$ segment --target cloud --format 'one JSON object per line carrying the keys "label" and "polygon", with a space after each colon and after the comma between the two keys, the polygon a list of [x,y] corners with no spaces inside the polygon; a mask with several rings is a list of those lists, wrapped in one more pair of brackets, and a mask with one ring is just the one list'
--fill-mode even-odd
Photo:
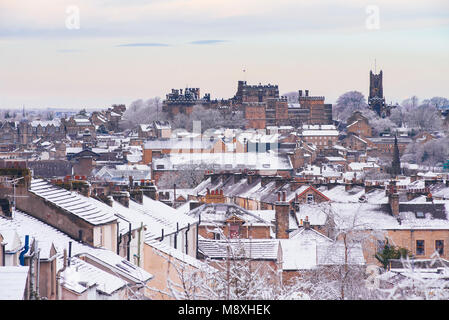
{"label": "cloud", "polygon": [[217,43],[229,42],[226,40],[198,40],[200,41],[195,41],[189,42],[189,44],[200,45],[219,44]]}
{"label": "cloud", "polygon": [[117,47],[165,47],[170,46],[169,44],[159,43],[127,43],[129,44],[125,44],[117,45]]}

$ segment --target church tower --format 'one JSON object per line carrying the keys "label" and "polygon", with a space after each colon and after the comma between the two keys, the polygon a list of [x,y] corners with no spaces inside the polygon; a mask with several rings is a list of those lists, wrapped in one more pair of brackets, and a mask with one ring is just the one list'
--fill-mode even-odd
{"label": "church tower", "polygon": [[380,117],[385,118],[383,117],[389,116],[389,111],[385,103],[385,99],[383,95],[383,86],[382,82],[383,80],[383,76],[382,69],[378,74],[374,74],[370,69],[370,83],[368,103],[369,108],[377,113]]}

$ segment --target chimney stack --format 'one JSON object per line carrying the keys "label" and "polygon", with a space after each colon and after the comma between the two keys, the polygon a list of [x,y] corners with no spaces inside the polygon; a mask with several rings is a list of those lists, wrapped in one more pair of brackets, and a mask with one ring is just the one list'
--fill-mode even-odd
{"label": "chimney stack", "polygon": [[309,95],[309,90],[305,90],[305,96],[308,97]]}
{"label": "chimney stack", "polygon": [[286,191],[281,192],[278,192],[278,200],[275,204],[275,233],[277,239],[288,239],[289,237],[287,230],[289,229],[289,214],[290,204],[286,200]]}
{"label": "chimney stack", "polygon": [[310,222],[308,218],[308,217],[307,215],[304,221],[303,225],[306,230],[309,230],[310,228]]}
{"label": "chimney stack", "polygon": [[398,217],[399,215],[399,194],[397,193],[396,182],[397,181],[391,180],[389,186],[389,190],[388,195],[389,203],[392,214],[394,217]]}
{"label": "chimney stack", "polygon": [[112,194],[113,199],[117,201],[123,205],[123,206],[128,207],[129,207],[129,204],[130,196],[129,192],[125,191],[121,192],[116,192]]}

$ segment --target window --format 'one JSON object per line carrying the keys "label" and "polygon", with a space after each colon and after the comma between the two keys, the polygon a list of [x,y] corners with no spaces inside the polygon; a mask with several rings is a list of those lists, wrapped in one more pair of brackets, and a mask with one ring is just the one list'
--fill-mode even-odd
{"label": "window", "polygon": [[314,195],[312,194],[308,194],[307,197],[307,203],[311,204],[314,203]]}
{"label": "window", "polygon": [[424,255],[425,253],[424,240],[417,240],[416,243],[416,255]]}
{"label": "window", "polygon": [[435,251],[437,251],[440,256],[444,255],[444,240],[436,240],[435,243]]}
{"label": "window", "polygon": [[425,218],[425,216],[423,212],[419,211],[420,212],[416,212],[416,217],[419,218]]}

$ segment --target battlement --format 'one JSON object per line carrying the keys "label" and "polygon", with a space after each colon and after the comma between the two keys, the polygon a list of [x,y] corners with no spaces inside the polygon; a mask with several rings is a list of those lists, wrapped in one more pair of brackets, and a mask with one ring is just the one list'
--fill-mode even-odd
{"label": "battlement", "polygon": [[260,82],[259,85],[248,85],[246,81],[239,81],[239,86],[241,86],[244,90],[247,89],[278,89],[278,85],[271,85],[270,83],[266,85],[262,85]]}
{"label": "battlement", "polygon": [[324,101],[325,99],[325,97],[323,96],[305,96],[303,97],[299,97],[299,100],[302,101]]}

